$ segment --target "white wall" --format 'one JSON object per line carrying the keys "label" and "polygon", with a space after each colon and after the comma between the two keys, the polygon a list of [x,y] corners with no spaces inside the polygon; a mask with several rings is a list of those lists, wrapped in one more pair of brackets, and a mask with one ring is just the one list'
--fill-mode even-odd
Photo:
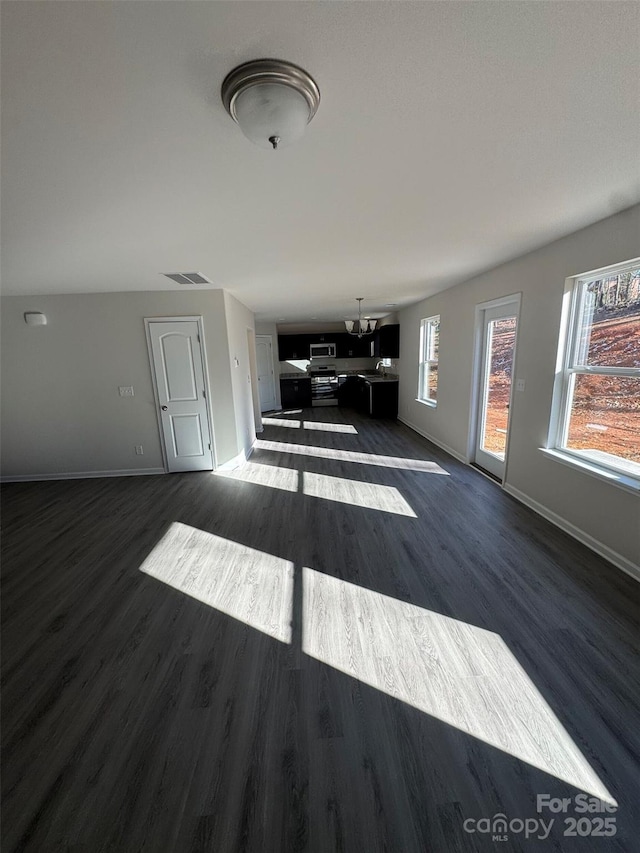
{"label": "white wall", "polygon": [[378,322],[378,328],[386,325],[397,324],[399,323],[399,316],[397,312],[393,312],[380,319]]}
{"label": "white wall", "polygon": [[232,390],[235,414],[237,452],[248,456],[256,436],[256,419],[254,411],[254,387],[251,376],[253,370],[255,374],[255,352],[253,353],[254,365],[248,342],[248,333],[255,339],[255,323],[253,313],[229,293],[225,291],[224,296],[228,341],[229,362],[231,374]]}
{"label": "white wall", "polygon": [[[640,252],[640,206],[636,206],[401,311],[400,390],[399,415],[403,420],[463,457],[467,454],[472,386],[475,305],[520,291],[522,296],[515,375],[526,380],[526,392],[514,394],[511,416],[509,456],[505,485],[576,528],[620,564],[640,562],[639,499],[626,491],[555,462],[538,451],[547,442],[563,292],[566,277],[637,257]],[[436,410],[415,401],[418,384],[419,331],[420,319],[439,313],[441,317],[438,398]]]}
{"label": "white wall", "polygon": [[[147,317],[203,315],[216,458],[219,465],[235,457],[244,445],[238,443],[235,406],[239,408],[243,435],[246,428],[242,394],[233,387],[229,359],[229,342],[223,290],[205,291],[116,293],[2,298],[2,475],[7,477],[122,470],[162,468],[162,456],[143,319]],[[27,327],[22,316],[25,311],[43,311],[48,317],[47,327]],[[119,385],[134,385],[134,398],[121,398],[118,393]],[[233,305],[230,329],[235,344],[236,314],[245,313]],[[135,456],[134,446],[142,444],[145,455]]]}

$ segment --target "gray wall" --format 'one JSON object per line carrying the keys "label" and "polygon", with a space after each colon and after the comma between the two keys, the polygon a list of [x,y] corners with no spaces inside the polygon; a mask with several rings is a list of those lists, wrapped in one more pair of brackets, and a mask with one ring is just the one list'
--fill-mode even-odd
{"label": "gray wall", "polygon": [[[525,393],[514,393],[506,485],[550,513],[602,547],[601,552],[637,565],[640,553],[638,496],[547,458],[538,450],[547,443],[564,284],[567,277],[637,257],[640,253],[640,206],[636,206],[401,311],[400,403],[398,412],[403,420],[461,456],[467,456],[472,386],[475,305],[520,291],[522,297],[515,374],[526,381]],[[438,402],[436,410],[417,402],[420,319],[437,314],[441,315]]]}
{"label": "gray wall", "polygon": [[[251,406],[250,388],[233,382],[230,364],[230,342],[236,350],[239,329],[252,324],[251,312],[234,299],[227,319],[224,293],[220,290],[209,291],[115,293],[2,298],[2,473],[3,477],[162,468],[162,456],[143,319],[147,317],[203,315],[216,457],[218,465],[233,459],[253,440],[246,408]],[[25,326],[24,311],[44,311],[49,325],[36,328]],[[134,385],[134,398],[118,397],[119,385]],[[135,456],[134,445],[144,446],[144,456]]]}

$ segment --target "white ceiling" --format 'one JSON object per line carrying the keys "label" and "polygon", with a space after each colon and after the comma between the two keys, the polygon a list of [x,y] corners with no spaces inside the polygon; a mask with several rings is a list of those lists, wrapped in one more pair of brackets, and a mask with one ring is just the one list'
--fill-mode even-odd
{"label": "white ceiling", "polygon": [[[639,201],[640,99],[640,3],[329,2],[54,2],[2,2],[3,291],[30,294],[177,289],[161,272],[200,271],[245,302],[261,319],[336,320],[355,312],[355,296],[364,296],[366,313],[380,316]],[[303,141],[275,153],[251,145],[227,116],[218,95],[225,74],[241,62],[265,56],[302,64],[318,81],[323,101]]]}

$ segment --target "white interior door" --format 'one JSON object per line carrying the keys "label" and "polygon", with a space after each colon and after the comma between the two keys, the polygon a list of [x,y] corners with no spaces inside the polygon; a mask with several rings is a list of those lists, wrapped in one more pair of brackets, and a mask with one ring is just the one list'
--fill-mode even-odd
{"label": "white interior door", "polygon": [[509,424],[518,312],[518,302],[510,302],[498,307],[485,309],[482,313],[482,325],[481,368],[479,372],[479,406],[475,450],[475,463],[502,481],[504,480],[509,429]]}
{"label": "white interior door", "polygon": [[272,341],[271,336],[256,336],[256,352],[259,396],[261,412],[269,411],[276,408],[276,402],[274,368],[273,362]]}
{"label": "white interior door", "polygon": [[197,320],[154,320],[148,322],[152,365],[155,377],[162,433],[169,472],[205,470],[212,470],[213,463],[204,376],[203,355]]}

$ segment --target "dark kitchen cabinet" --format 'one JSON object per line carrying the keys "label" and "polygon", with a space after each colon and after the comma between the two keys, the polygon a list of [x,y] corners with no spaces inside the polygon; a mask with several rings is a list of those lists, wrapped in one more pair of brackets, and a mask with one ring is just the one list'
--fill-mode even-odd
{"label": "dark kitchen cabinet", "polygon": [[389,418],[396,419],[398,412],[398,400],[399,382],[378,382],[370,384],[371,390],[370,407],[369,412],[370,416],[378,418]]}
{"label": "dark kitchen cabinet", "polygon": [[310,407],[312,403],[311,396],[311,379],[303,377],[299,379],[281,379],[280,382],[282,408],[301,408]]}
{"label": "dark kitchen cabinet", "polygon": [[335,336],[335,340],[337,347],[337,358],[358,358],[371,357],[373,354],[373,347],[374,341],[372,336],[367,336],[359,339],[357,336],[351,335],[345,332]]}
{"label": "dark kitchen cabinet", "polygon": [[314,344],[329,343],[336,343],[336,339],[339,335],[334,332],[327,332],[323,333],[308,334],[301,337],[306,338],[309,344],[314,343]]}
{"label": "dark kitchen cabinet", "polygon": [[[394,351],[393,340],[395,340],[395,350],[397,350],[399,337],[398,333],[385,332],[382,337],[385,355],[381,355],[378,351],[380,349],[379,336],[381,329],[372,335],[365,336],[361,338],[344,332],[340,333],[333,332],[310,334],[278,335],[279,361],[302,360],[310,358],[310,343],[336,343],[336,357],[340,359],[350,358],[383,357],[397,357],[399,353]],[[382,329],[400,329],[399,327],[389,326]]]}
{"label": "dark kitchen cabinet", "polygon": [[378,381],[370,382],[364,379],[362,382],[358,408],[365,414],[375,418],[397,418],[398,408],[398,395],[399,385],[397,381]]}
{"label": "dark kitchen cabinet", "polygon": [[302,360],[310,358],[310,336],[306,335],[278,335],[278,345],[279,361]]}
{"label": "dark kitchen cabinet", "polygon": [[336,354],[337,358],[349,358],[349,349],[352,348],[352,337],[345,333],[336,334]]}
{"label": "dark kitchen cabinet", "polygon": [[338,401],[340,406],[354,408],[363,414],[371,417],[396,419],[398,412],[398,397],[399,385],[398,381],[386,380],[370,380],[362,376],[341,377],[338,392]]}
{"label": "dark kitchen cabinet", "polygon": [[342,407],[353,408],[358,408],[362,381],[358,376],[347,376],[339,378],[338,393],[338,405]]}
{"label": "dark kitchen cabinet", "polygon": [[374,354],[376,358],[399,358],[400,324],[390,324],[381,327],[377,330],[374,348]]}

